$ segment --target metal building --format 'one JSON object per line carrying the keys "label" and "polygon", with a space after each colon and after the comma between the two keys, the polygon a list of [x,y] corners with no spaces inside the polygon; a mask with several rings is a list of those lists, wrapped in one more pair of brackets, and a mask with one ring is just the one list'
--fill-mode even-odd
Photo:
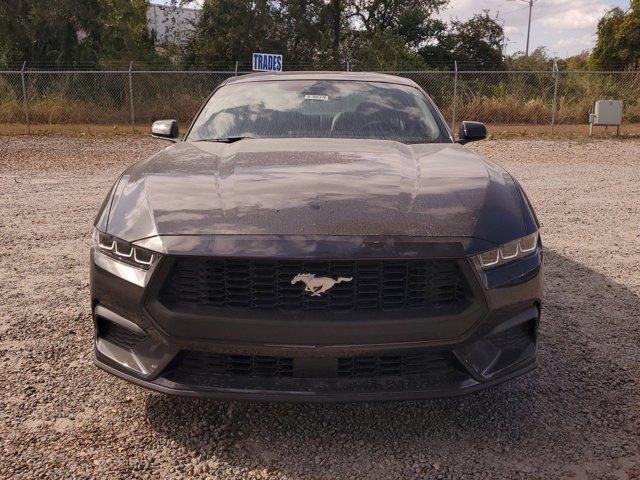
{"label": "metal building", "polygon": [[190,33],[194,30],[194,25],[199,16],[200,10],[193,8],[188,8],[170,5],[166,5],[150,4],[147,14],[147,19],[149,28],[152,33],[155,45],[160,46],[167,43],[182,45],[186,43]]}

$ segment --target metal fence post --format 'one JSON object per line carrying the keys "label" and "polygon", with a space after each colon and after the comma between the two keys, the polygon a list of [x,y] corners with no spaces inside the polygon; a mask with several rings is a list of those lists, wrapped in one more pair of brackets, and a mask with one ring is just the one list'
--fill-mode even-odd
{"label": "metal fence post", "polygon": [[454,89],[453,96],[452,115],[451,128],[452,132],[454,131],[456,119],[457,96],[458,84],[458,70],[457,61],[454,61]]}
{"label": "metal fence post", "polygon": [[21,78],[23,97],[23,103],[26,123],[27,129],[28,134],[30,134],[30,124],[28,108],[27,92],[26,87],[25,75],[26,61],[24,61],[22,66],[21,73]]}
{"label": "metal fence post", "polygon": [[235,76],[239,75],[238,74],[238,62],[236,59],[235,66]]}
{"label": "metal fence post", "polygon": [[346,63],[346,71],[349,72],[350,70],[349,60],[347,58]]}
{"label": "metal fence post", "polygon": [[131,60],[128,74],[129,84],[130,109],[131,119],[132,132],[135,133],[135,124],[134,105],[133,88],[132,73],[133,63]]}
{"label": "metal fence post", "polygon": [[554,131],[555,123],[556,119],[557,99],[558,86],[559,76],[559,72],[558,65],[556,59],[554,59],[552,72],[555,78],[554,89],[554,93],[552,107],[552,111],[551,130],[552,134]]}

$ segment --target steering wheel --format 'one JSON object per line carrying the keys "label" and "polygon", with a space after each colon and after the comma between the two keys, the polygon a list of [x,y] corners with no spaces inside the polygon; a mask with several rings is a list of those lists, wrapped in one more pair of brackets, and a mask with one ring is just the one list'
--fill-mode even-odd
{"label": "steering wheel", "polygon": [[342,112],[339,112],[333,117],[330,128],[330,132],[334,132],[335,128],[336,125],[339,119],[344,116],[345,111],[340,111]]}
{"label": "steering wheel", "polygon": [[398,125],[394,124],[393,122],[386,120],[379,119],[375,119],[365,123],[360,128],[364,131],[387,131],[385,132],[391,131],[395,133],[401,133]]}

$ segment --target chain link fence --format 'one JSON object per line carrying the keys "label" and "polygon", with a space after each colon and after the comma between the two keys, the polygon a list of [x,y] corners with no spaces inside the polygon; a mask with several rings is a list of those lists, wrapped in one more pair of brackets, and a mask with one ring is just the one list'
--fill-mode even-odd
{"label": "chain link fence", "polygon": [[[162,118],[176,118],[183,124],[188,123],[209,93],[228,77],[250,73],[245,71],[191,71],[83,70],[36,70],[24,69],[17,71],[0,71],[0,124],[53,125],[85,124],[94,125],[129,125],[134,129],[145,129],[152,121]],[[490,125],[535,125],[586,124],[595,99],[620,99],[624,101],[624,122],[640,123],[640,71],[608,72],[580,71],[394,71],[384,72],[412,79],[431,96],[452,126],[465,119],[482,121]]]}

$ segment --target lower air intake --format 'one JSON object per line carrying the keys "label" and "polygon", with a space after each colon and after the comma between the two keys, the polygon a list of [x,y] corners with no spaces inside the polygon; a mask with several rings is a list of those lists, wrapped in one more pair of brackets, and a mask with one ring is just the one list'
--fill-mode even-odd
{"label": "lower air intake", "polygon": [[224,375],[273,378],[274,377],[293,377],[293,359],[286,357],[238,355],[219,354],[199,351],[182,351],[175,359],[169,369],[178,375],[193,376]]}
{"label": "lower air intake", "polygon": [[[308,359],[297,359],[289,357],[239,355],[222,354],[199,351],[181,351],[166,370],[164,376],[174,381],[183,382],[187,379],[200,378],[221,375],[249,377],[278,378],[292,377],[297,378],[311,378],[304,366],[309,364]],[[356,357],[345,357],[330,359],[323,359],[324,370],[313,370],[317,378],[360,378],[401,377],[409,375],[445,375],[456,371],[456,362],[451,354],[427,354],[419,353],[408,355],[366,356]]]}
{"label": "lower air intake", "polygon": [[131,331],[119,325],[100,317],[97,318],[98,330],[98,336],[104,340],[125,349],[133,349],[145,338],[144,336]]}
{"label": "lower air intake", "polygon": [[372,377],[401,376],[419,374],[425,374],[446,373],[454,368],[453,358],[447,355],[435,354],[417,354],[413,355],[397,355],[342,358],[338,359],[338,371],[337,373],[339,377]]}

